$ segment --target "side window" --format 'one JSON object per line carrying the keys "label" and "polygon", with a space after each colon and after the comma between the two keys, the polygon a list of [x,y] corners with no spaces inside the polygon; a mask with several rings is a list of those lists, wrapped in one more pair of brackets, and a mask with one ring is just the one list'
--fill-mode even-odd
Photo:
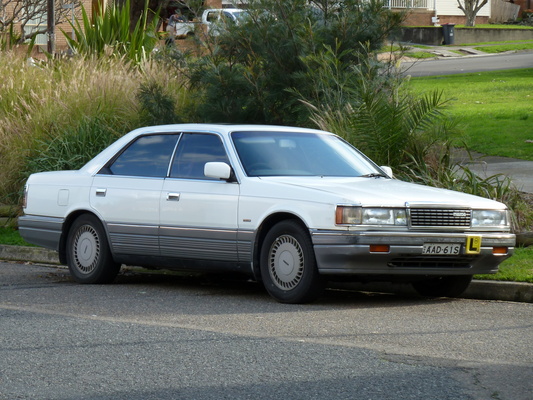
{"label": "side window", "polygon": [[206,18],[207,22],[216,22],[218,18],[218,12],[212,11],[210,13],[209,11]]}
{"label": "side window", "polygon": [[100,173],[105,173],[117,175],[156,177],[166,177],[171,157],[175,147],[179,135],[175,134],[171,135],[154,135],[142,136],[132,143],[106,168]]}
{"label": "side window", "polygon": [[210,134],[197,134],[185,133],[182,137],[179,143],[175,158],[171,170],[170,177],[177,178],[201,179],[206,180],[211,179],[204,176],[204,167],[207,162],[224,162],[229,163],[222,141],[218,136]]}
{"label": "side window", "polygon": [[222,12],[221,17],[222,20],[225,24],[234,25],[235,23],[233,16],[229,13],[225,11]]}

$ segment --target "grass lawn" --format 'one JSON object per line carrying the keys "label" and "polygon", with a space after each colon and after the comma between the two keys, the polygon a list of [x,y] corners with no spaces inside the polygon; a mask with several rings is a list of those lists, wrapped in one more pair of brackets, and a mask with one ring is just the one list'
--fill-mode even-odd
{"label": "grass lawn", "polygon": [[533,27],[525,25],[521,25],[499,24],[477,24],[473,27],[457,24],[459,25],[455,25],[456,28],[475,29],[485,28],[486,29],[506,29],[525,30],[529,30],[533,29]]}
{"label": "grass lawn", "polygon": [[506,260],[500,265],[500,269],[498,273],[493,275],[478,275],[474,277],[478,279],[506,281],[523,282],[533,283],[533,246],[525,248],[517,248],[514,255],[510,258]]}
{"label": "grass lawn", "polygon": [[5,245],[31,246],[32,246],[23,240],[20,236],[17,230],[11,228],[5,227],[0,227],[0,244]]}
{"label": "grass lawn", "polygon": [[409,51],[405,53],[406,58],[407,57],[419,59],[434,58],[437,56],[434,54],[429,52],[419,51]]}
{"label": "grass lawn", "polygon": [[478,50],[486,53],[490,53],[494,54],[509,51],[514,51],[529,50],[533,48],[533,42],[528,42],[524,43],[502,44],[498,45],[480,46],[473,47]]}
{"label": "grass lawn", "polygon": [[462,46],[485,46],[492,45],[503,46],[507,44],[524,44],[533,45],[533,39],[529,39],[531,40],[510,40],[506,41],[488,42],[478,42],[466,44],[462,44]]}
{"label": "grass lawn", "polygon": [[409,85],[416,93],[425,93],[435,90],[442,90],[446,98],[451,99],[449,106],[449,113],[460,120],[463,131],[462,139],[470,149],[489,155],[511,157],[529,160],[533,160],[533,69],[527,69],[496,71],[428,77],[412,78]]}

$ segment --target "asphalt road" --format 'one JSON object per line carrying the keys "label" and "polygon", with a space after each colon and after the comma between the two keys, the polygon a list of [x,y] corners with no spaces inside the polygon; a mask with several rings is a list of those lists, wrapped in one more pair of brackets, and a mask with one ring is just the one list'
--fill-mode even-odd
{"label": "asphalt road", "polygon": [[425,76],[444,75],[467,73],[473,73],[485,71],[525,68],[533,68],[533,51],[504,54],[474,56],[431,59],[409,62],[401,62],[401,70],[404,74],[419,77]]}
{"label": "asphalt road", "polygon": [[487,301],[439,299],[431,300],[405,296],[329,290],[319,302],[309,305],[285,305],[274,302],[258,284],[129,272],[121,274],[115,285],[79,285],[72,282],[66,269],[0,262],[0,400],[25,399],[129,399],[341,399],[530,400],[533,392],[533,304]]}

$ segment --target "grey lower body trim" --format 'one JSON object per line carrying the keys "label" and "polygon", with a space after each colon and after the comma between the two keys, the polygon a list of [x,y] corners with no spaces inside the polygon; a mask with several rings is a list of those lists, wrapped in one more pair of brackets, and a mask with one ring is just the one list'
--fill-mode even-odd
{"label": "grey lower body trim", "polygon": [[256,231],[242,230],[237,231],[237,249],[240,262],[252,264],[253,260],[253,256],[254,246],[256,235]]}
{"label": "grey lower body trim", "polygon": [[227,229],[212,229],[189,227],[163,226],[108,223],[107,229],[113,254],[130,256],[135,255],[151,257],[161,257],[167,259],[200,260],[211,261],[251,263],[255,231],[242,231]]}
{"label": "grey lower body trim", "polygon": [[[323,232],[311,232],[319,271],[323,274],[332,274],[345,275],[349,274],[374,275],[468,275],[493,273],[497,272],[498,265],[514,253],[515,235],[509,234],[479,233],[482,237],[481,252],[475,255],[463,254],[452,256],[424,255],[422,252],[424,243],[466,243],[467,234],[457,233],[442,234],[428,233],[368,232],[355,233]],[[389,251],[385,253],[370,253],[370,245],[389,245]],[[507,254],[494,255],[492,247],[508,247]]]}
{"label": "grey lower body trim", "polygon": [[23,239],[30,243],[47,248],[58,251],[61,238],[64,219],[62,218],[37,216],[31,215],[25,215],[18,218],[19,233]]}
{"label": "grey lower body trim", "polygon": [[166,227],[162,226],[159,231],[160,239],[160,251],[162,256],[179,258],[228,261],[238,262],[237,244],[236,241],[237,234],[236,230],[213,229],[197,228],[175,227]]}
{"label": "grey lower body trim", "polygon": [[159,256],[158,226],[137,225],[132,225],[108,223],[107,228],[112,254],[119,254],[143,255],[154,256]]}

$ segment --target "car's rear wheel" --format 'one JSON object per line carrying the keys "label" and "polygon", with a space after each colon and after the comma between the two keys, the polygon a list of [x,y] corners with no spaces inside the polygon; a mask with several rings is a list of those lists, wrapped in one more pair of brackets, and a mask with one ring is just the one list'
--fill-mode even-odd
{"label": "car's rear wheel", "polygon": [[412,283],[413,288],[422,296],[431,297],[458,297],[467,289],[472,280],[472,276],[443,276],[439,277],[430,278]]}
{"label": "car's rear wheel", "polygon": [[92,284],[110,283],[114,280],[120,269],[120,265],[113,260],[105,232],[101,223],[94,215],[86,214],[77,218],[72,225],[69,231],[67,239],[67,262],[71,275],[77,282]]}
{"label": "car's rear wheel", "polygon": [[318,272],[316,261],[311,240],[307,231],[297,220],[287,220],[278,223],[271,228],[263,241],[260,259],[261,276],[265,287],[269,294],[278,301],[284,303],[305,303],[315,300],[322,292],[324,288],[324,283]]}

